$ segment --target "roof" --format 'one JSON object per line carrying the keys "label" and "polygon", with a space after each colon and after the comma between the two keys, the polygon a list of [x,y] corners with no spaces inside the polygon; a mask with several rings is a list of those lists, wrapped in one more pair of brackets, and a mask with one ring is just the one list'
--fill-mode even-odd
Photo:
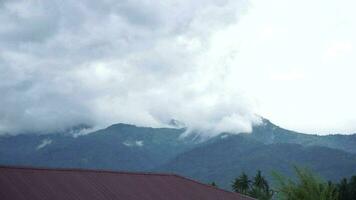
{"label": "roof", "polygon": [[249,200],[253,199],[239,194],[223,190],[180,176],[172,174],[141,173],[121,172],[97,170],[73,169],[55,169],[15,167],[0,166],[0,200],[7,200],[84,200],[174,200]]}

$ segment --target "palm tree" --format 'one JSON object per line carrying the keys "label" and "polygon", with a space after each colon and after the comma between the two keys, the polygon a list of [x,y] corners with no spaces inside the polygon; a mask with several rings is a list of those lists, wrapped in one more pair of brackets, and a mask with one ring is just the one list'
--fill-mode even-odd
{"label": "palm tree", "polygon": [[233,181],[232,187],[234,191],[239,193],[246,194],[249,192],[250,186],[251,181],[249,179],[246,173],[242,172],[242,174],[237,178]]}
{"label": "palm tree", "polygon": [[263,200],[268,200],[272,198],[273,194],[274,193],[270,190],[269,185],[267,181],[262,175],[261,171],[259,170],[258,170],[256,175],[253,180],[252,187],[252,188],[249,193],[251,197],[258,198],[256,199]]}
{"label": "palm tree", "polygon": [[259,170],[258,169],[256,176],[254,177],[253,186],[258,189],[260,190],[267,191],[269,190],[269,185],[267,181],[262,175],[261,171]]}

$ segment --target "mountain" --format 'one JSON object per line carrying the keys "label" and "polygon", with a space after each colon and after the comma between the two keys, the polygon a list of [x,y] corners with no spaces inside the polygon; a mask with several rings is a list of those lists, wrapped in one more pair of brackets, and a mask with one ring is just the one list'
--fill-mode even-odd
{"label": "mountain", "polygon": [[124,124],[116,124],[104,129],[84,135],[72,136],[74,134],[62,133],[38,135],[34,134],[27,134],[12,136],[0,136],[0,165],[24,165],[50,167],[93,168],[133,171],[163,171],[177,173],[207,182],[215,181],[222,186],[227,187],[232,179],[244,171],[251,175],[260,169],[268,176],[272,170],[279,171],[290,176],[293,165],[307,166],[313,169],[326,179],[333,180],[356,174],[356,135],[335,135],[323,136],[303,134],[283,129],[264,119],[262,124],[254,127],[252,133],[233,134],[225,133],[203,140],[197,135],[192,134],[187,137],[180,137],[185,130],[180,123],[174,122],[177,128],[150,128]]}
{"label": "mountain", "polygon": [[356,173],[356,155],[339,150],[326,147],[316,146],[303,146],[298,144],[284,143],[280,143],[264,144],[258,141],[239,135],[232,135],[206,145],[201,146],[179,155],[164,165],[156,169],[158,171],[164,171],[177,173],[200,180],[204,182],[214,182],[223,187],[228,188],[233,177],[237,177],[243,171],[251,176],[255,174],[257,170],[262,170],[271,181],[271,172],[276,171],[288,176],[293,176],[293,166],[300,166],[307,167],[311,169],[329,180],[336,180]]}
{"label": "mountain", "polygon": [[176,155],[197,145],[191,138],[179,139],[184,129],[174,129],[158,128],[160,129],[138,127],[131,125],[121,124],[117,124],[104,129],[85,135],[74,137],[68,134],[29,135],[6,136],[0,137],[0,163],[11,165],[24,165],[58,167],[100,168],[104,169],[127,170],[133,171],[150,169],[165,162]]}
{"label": "mountain", "polygon": [[339,134],[335,135],[330,135],[322,136],[309,134],[305,134],[292,131],[281,128],[272,123],[268,119],[263,119],[262,124],[253,128],[253,132],[250,134],[245,134],[247,137],[252,138],[265,144],[284,143],[300,144],[306,146],[323,146],[327,147],[341,150],[352,153],[356,153],[356,134],[350,135],[343,135]]}

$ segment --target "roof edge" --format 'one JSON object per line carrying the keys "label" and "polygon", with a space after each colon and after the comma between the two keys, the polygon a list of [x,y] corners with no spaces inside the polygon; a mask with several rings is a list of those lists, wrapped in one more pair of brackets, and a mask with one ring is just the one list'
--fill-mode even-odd
{"label": "roof edge", "polygon": [[249,196],[239,193],[226,190],[222,189],[218,187],[213,186],[205,183],[200,182],[191,178],[186,177],[179,175],[175,174],[171,174],[171,175],[179,178],[184,179],[188,181],[193,182],[200,185],[214,189],[220,191],[228,193],[237,195],[242,196],[245,198],[246,198],[253,200],[257,200]]}
{"label": "roof edge", "polygon": [[144,175],[173,176],[180,176],[172,173],[165,173],[145,172],[138,172],[120,171],[105,169],[97,169],[77,168],[70,168],[62,167],[64,168],[58,167],[44,167],[38,166],[32,167],[34,166],[30,166],[8,165],[0,165],[0,170],[1,168],[10,169],[29,170],[49,171],[62,171],[85,172],[93,172],[104,173],[123,174],[140,175]]}

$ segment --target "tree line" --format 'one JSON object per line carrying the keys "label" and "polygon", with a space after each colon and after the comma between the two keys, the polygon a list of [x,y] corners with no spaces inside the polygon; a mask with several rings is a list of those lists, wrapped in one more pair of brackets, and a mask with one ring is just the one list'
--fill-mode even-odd
{"label": "tree line", "polygon": [[[242,172],[240,176],[236,177],[233,181],[231,185],[233,191],[261,200],[270,200],[274,199],[281,200],[356,200],[356,176],[352,176],[351,178],[345,178],[336,183],[324,181],[307,169],[295,167],[296,179],[287,178],[276,172],[272,173],[274,179],[276,183],[272,188],[265,177],[263,176],[261,171],[257,171],[256,175],[250,179],[250,178],[246,173]],[[214,182],[211,185],[216,186]]]}

